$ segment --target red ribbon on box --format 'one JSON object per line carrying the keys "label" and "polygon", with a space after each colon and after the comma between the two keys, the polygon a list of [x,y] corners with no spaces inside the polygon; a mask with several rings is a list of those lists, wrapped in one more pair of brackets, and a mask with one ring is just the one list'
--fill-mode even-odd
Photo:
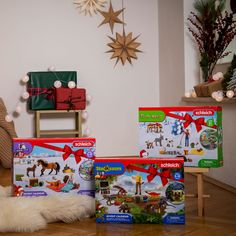
{"label": "red ribbon on box", "polygon": [[76,109],[75,108],[75,103],[80,102],[81,101],[81,97],[75,97],[69,96],[69,98],[68,99],[61,102],[56,101],[58,102],[56,103],[61,103],[69,105],[68,106],[68,110]]}
{"label": "red ribbon on box", "polygon": [[45,99],[50,100],[55,100],[55,88],[53,87],[49,88],[28,88],[28,90],[27,90],[30,96],[34,96],[43,95],[41,94],[45,95]]}
{"label": "red ribbon on box", "polygon": [[[183,124],[184,128],[186,128],[192,123],[194,123],[196,128],[197,132],[201,131],[202,127],[203,126],[207,126],[207,127],[209,126],[205,123],[205,119],[202,117],[195,119],[191,118],[193,117],[187,113],[183,116],[181,116],[176,114],[170,113],[168,113],[165,115],[176,119],[182,120],[186,121]],[[209,128],[213,128],[215,129],[217,128],[216,125],[213,126]]]}
{"label": "red ribbon on box", "polygon": [[81,161],[81,157],[85,157],[86,159],[86,154],[85,156],[84,151],[83,149],[79,149],[75,151],[74,151],[67,145],[65,145],[63,149],[64,154],[62,155],[63,157],[64,162],[72,153],[74,156],[77,164],[78,163]]}
{"label": "red ribbon on box", "polygon": [[[158,172],[158,168],[156,168],[153,166],[151,166],[147,169],[143,168],[133,165],[129,165],[125,168],[141,172],[149,174],[147,176],[148,183],[149,182],[150,182],[157,176],[159,176],[161,179],[163,187],[164,186],[168,183],[168,179],[170,179],[174,180],[169,169],[163,169],[162,172]],[[183,179],[177,181],[182,182],[183,182]]]}
{"label": "red ribbon on box", "polygon": [[[64,162],[70,155],[74,155],[76,163],[77,164],[81,161],[82,157],[87,158],[88,158],[84,152],[84,150],[83,149],[79,149],[75,151],[74,151],[67,145],[66,144],[63,148],[59,147],[44,143],[40,144],[38,144],[36,145],[45,148],[50,149],[55,151],[64,152],[62,155]],[[90,158],[89,159],[93,160],[96,158],[94,157]]]}

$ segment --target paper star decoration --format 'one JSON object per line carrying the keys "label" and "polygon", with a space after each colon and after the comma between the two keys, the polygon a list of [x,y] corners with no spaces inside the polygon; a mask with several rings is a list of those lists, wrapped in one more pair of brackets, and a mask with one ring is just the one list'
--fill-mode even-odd
{"label": "paper star decoration", "polygon": [[124,10],[124,8],[120,10],[116,11],[114,11],[111,1],[110,0],[110,4],[109,11],[107,12],[98,10],[99,13],[100,11],[100,13],[104,18],[104,19],[100,25],[98,27],[102,26],[101,25],[109,23],[112,34],[113,34],[113,30],[115,22],[116,23],[123,24],[125,23],[118,18],[118,17]]}
{"label": "paper star decoration", "polygon": [[116,61],[115,66],[120,60],[123,66],[124,65],[128,59],[128,61],[131,65],[132,63],[131,59],[137,59],[136,53],[139,52],[143,52],[138,49],[137,48],[142,44],[135,41],[139,36],[132,38],[132,32],[131,32],[126,36],[125,30],[124,32],[123,30],[123,35],[116,33],[116,38],[109,37],[112,41],[112,43],[108,43],[107,45],[112,49],[106,52],[111,52],[113,53],[111,57],[111,59],[117,58],[116,59]]}
{"label": "paper star decoration", "polygon": [[98,10],[102,10],[106,4],[107,2],[107,0],[75,0],[74,4],[76,4],[80,11],[80,13],[83,13],[83,11],[85,15],[89,14],[91,16],[95,13],[96,13],[96,15]]}

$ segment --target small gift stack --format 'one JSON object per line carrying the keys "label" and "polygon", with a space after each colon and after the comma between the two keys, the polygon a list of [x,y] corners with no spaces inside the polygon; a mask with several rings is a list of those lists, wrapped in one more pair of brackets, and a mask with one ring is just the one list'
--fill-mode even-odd
{"label": "small gift stack", "polygon": [[86,90],[82,88],[74,88],[70,89],[66,88],[60,88],[56,89],[56,110],[84,110],[86,106]]}
{"label": "small gift stack", "polygon": [[29,109],[32,110],[56,110],[54,109],[63,110],[84,110],[86,106],[86,90],[82,88],[76,88],[77,80],[77,75],[76,71],[49,71],[47,72],[28,72],[29,80],[27,86],[30,97],[28,101]]}

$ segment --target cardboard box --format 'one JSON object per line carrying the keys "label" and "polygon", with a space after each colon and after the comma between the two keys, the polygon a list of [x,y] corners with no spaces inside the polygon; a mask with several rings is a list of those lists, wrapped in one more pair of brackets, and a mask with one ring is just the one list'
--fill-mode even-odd
{"label": "cardboard box", "polygon": [[13,138],[13,183],[15,187],[14,196],[25,196],[29,197],[34,196],[63,195],[70,194],[74,195],[78,194],[94,196],[95,191],[94,186],[93,165],[95,157],[95,139],[91,138],[52,138],[48,139],[44,138],[35,138],[31,139],[17,138]]}
{"label": "cardboard box", "polygon": [[96,158],[94,166],[96,194],[96,222],[101,223],[135,223],[176,224],[185,224],[185,219],[184,168],[183,170],[184,162],[183,158],[174,158],[162,159],[150,158],[146,159],[140,158]]}
{"label": "cardboard box", "polygon": [[165,158],[169,156],[173,157],[178,156],[183,156],[185,159],[185,166],[200,167],[219,167],[223,165],[222,140],[222,109],[218,106],[197,106],[193,107],[156,107],[146,108],[144,107],[139,109],[139,144],[140,156],[145,157],[161,157]]}

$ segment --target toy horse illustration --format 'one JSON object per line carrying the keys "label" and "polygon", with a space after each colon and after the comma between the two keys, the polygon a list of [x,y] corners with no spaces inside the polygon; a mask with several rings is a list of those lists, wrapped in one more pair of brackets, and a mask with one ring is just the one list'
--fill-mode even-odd
{"label": "toy horse illustration", "polygon": [[33,177],[35,177],[35,171],[37,166],[34,164],[33,167],[28,167],[26,170],[28,178],[29,176],[29,172],[33,172]]}
{"label": "toy horse illustration", "polygon": [[42,166],[41,173],[40,177],[41,176],[44,175],[44,171],[47,169],[51,169],[51,170],[48,174],[50,175],[54,169],[56,172],[56,176],[57,174],[60,170],[60,166],[59,163],[55,162],[49,163],[41,159],[37,161],[37,165],[39,166],[40,165]]}

